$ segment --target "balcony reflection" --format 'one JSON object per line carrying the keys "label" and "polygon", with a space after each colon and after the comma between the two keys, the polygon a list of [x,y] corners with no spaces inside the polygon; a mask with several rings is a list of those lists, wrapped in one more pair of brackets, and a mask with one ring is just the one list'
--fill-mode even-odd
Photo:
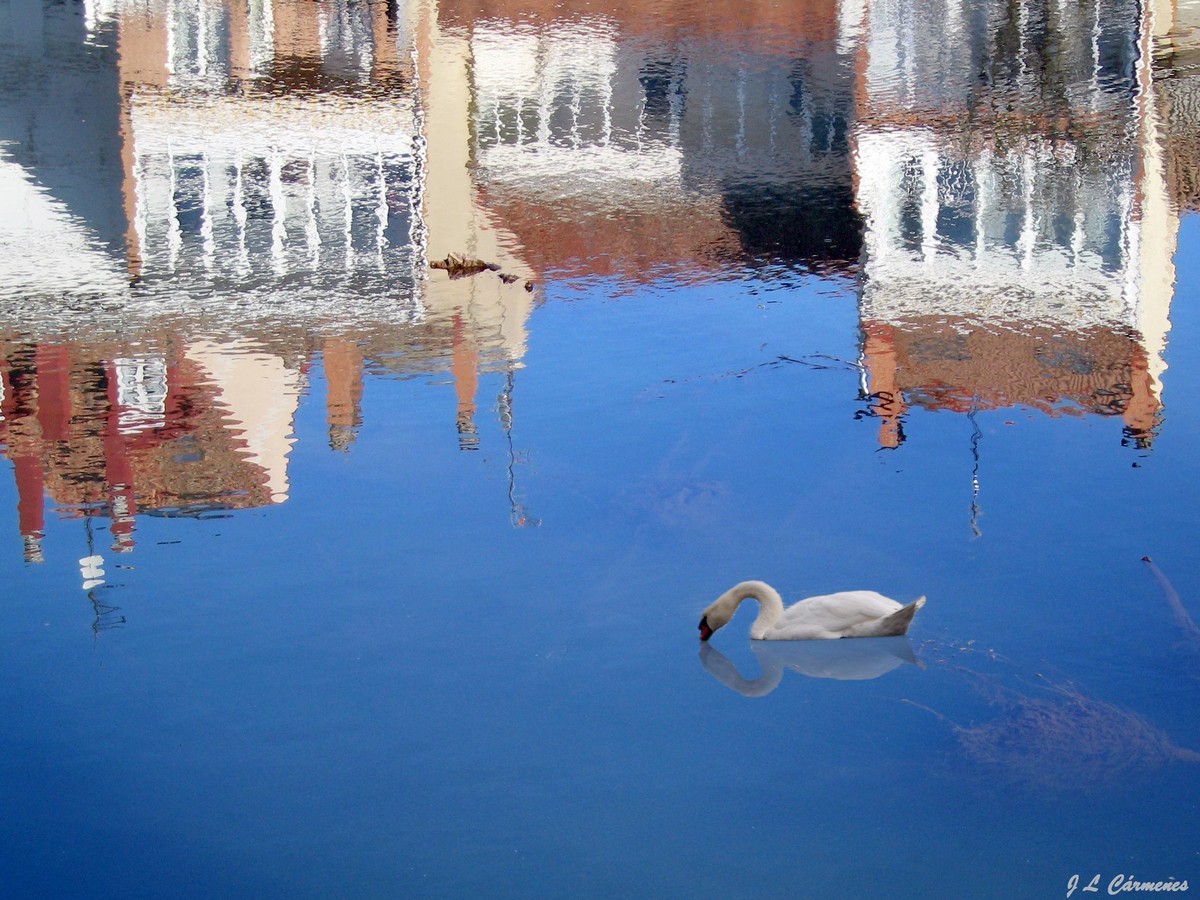
{"label": "balcony reflection", "polygon": [[[326,378],[328,441],[335,452],[351,449],[360,426],[364,373],[448,373],[457,393],[448,415],[461,450],[479,448],[477,396],[480,372],[505,374],[497,415],[509,435],[513,381],[525,358],[527,322],[545,280],[599,275],[633,285],[661,279],[757,278],[785,283],[815,272],[858,294],[863,398],[882,447],[899,448],[913,407],[966,412],[1020,405],[1047,413],[1121,416],[1128,443],[1148,448],[1161,419],[1178,210],[1197,205],[1195,87],[1184,66],[1195,54],[1194,24],[1171,5],[1102,0],[1080,6],[939,0],[789,4],[616,4],[599,16],[587,3],[256,1],[243,5],[213,0],[93,0],[80,9],[47,4],[4,48],[28,64],[15,80],[0,144],[0,190],[16,214],[0,224],[0,371],[4,405],[0,439],[16,473],[27,558],[38,558],[44,494],[69,514],[108,516],[113,548],[131,547],[137,512],[265,505],[286,500],[293,421],[313,365]],[[465,252],[515,277],[451,278],[428,263]],[[513,499],[514,524],[533,521]]]}

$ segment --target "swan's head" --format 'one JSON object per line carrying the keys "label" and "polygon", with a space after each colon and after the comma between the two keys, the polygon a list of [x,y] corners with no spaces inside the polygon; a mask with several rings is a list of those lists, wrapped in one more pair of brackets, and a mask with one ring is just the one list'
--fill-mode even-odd
{"label": "swan's head", "polygon": [[733,609],[728,608],[727,604],[723,603],[724,597],[709,606],[702,615],[699,625],[700,639],[706,641],[719,629],[728,623],[732,617]]}

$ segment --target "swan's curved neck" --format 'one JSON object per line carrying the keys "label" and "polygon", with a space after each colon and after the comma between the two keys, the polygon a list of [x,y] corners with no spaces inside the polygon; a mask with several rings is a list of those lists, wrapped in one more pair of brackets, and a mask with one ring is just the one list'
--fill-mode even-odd
{"label": "swan's curved neck", "polygon": [[730,605],[730,615],[746,599],[756,600],[759,604],[759,612],[750,629],[750,639],[761,639],[770,627],[782,615],[784,607],[780,595],[769,585],[760,581],[747,581],[738,584],[723,595],[721,601]]}

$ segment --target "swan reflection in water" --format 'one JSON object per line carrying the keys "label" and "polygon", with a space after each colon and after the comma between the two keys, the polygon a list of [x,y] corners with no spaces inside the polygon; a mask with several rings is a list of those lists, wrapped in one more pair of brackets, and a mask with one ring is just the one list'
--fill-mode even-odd
{"label": "swan reflection in water", "polygon": [[699,656],[705,670],[728,688],[748,697],[760,697],[771,693],[781,682],[785,668],[809,677],[842,680],[869,680],[877,678],[906,663],[925,668],[914,653],[906,636],[828,641],[752,641],[750,645],[759,665],[760,676],[752,680],[744,678],[731,661],[707,642],[701,644]]}

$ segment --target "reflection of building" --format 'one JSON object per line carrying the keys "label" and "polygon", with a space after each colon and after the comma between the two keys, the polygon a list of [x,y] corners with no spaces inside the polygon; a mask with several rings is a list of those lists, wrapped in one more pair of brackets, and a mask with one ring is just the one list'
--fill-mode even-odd
{"label": "reflection of building", "polygon": [[[130,267],[138,276],[203,283],[232,279],[244,290],[265,286],[291,294],[345,292],[346,276],[372,269],[389,272],[412,301],[414,202],[417,191],[412,80],[383,15],[372,16],[367,5],[323,5],[312,11],[298,6],[175,2],[120,10],[116,23],[119,79],[124,91],[122,108],[123,150]],[[304,274],[303,285],[291,285],[286,276]]]}
{"label": "reflection of building", "polygon": [[[860,206],[867,224],[861,303],[864,361],[883,446],[896,446],[902,439],[900,420],[909,404],[966,411],[1021,403],[1047,412],[1078,411],[1121,416],[1133,441],[1149,443],[1159,410],[1177,214],[1167,202],[1153,85],[1143,44],[1153,23],[1145,7],[1117,0],[1092,6],[965,4],[958,0],[928,0],[917,4],[886,1],[860,5],[849,18],[859,36],[859,118],[853,134]],[[933,45],[923,38],[932,21],[944,37]],[[988,20],[986,30],[967,24],[971,14]]]}
{"label": "reflection of building", "polygon": [[[0,413],[0,443],[13,465],[18,491],[18,524],[29,559],[39,558],[45,494],[68,515],[109,517],[114,551],[133,547],[134,514],[146,510],[257,506],[281,499],[280,463],[267,440],[235,429],[256,427],[256,410],[228,404],[220,384],[204,371],[203,360],[183,351],[167,356],[111,359],[111,350],[79,344],[30,344],[0,341]],[[265,393],[268,403],[282,398]]]}
{"label": "reflection of building", "polygon": [[1154,89],[1164,125],[1162,140],[1165,155],[1169,195],[1181,209],[1200,212],[1200,7],[1193,3],[1156,3],[1154,7]]}
{"label": "reflection of building", "polygon": [[902,441],[901,419],[909,406],[974,409],[1021,404],[1056,415],[1072,411],[1121,416],[1131,442],[1147,445],[1159,417],[1177,215],[1164,183],[1163,123],[1148,60],[1168,10],[1122,0],[1079,6],[938,0],[829,3],[795,9],[750,5],[705,7],[703,25],[679,30],[675,14],[648,17],[640,4],[616,4],[598,15],[584,4],[450,0],[441,14],[470,37],[473,72],[473,154],[480,191],[489,208],[521,238],[527,257],[544,270],[651,280],[665,273],[710,276],[727,263],[752,258],[859,275],[865,373],[885,447]]}
{"label": "reflection of building", "polygon": [[[358,432],[363,370],[452,373],[457,396],[446,413],[467,449],[476,445],[476,393],[480,371],[508,371],[510,384],[500,399],[505,432],[511,427],[511,375],[525,351],[524,324],[535,299],[518,244],[479,208],[465,162],[469,67],[462,44],[439,34],[436,18],[390,4],[256,2],[241,6],[214,0],[164,0],[147,4],[102,0],[83,9],[49,6],[22,22],[31,88],[0,107],[0,138],[11,137],[0,163],[0,191],[18,214],[0,224],[4,253],[0,317],[32,341],[6,345],[0,444],[18,471],[21,531],[35,557],[45,495],[77,514],[109,516],[122,547],[130,544],[134,512],[280,503],[288,494],[287,459],[304,370],[316,358],[324,368],[330,445],[347,450]],[[426,263],[452,251],[482,255],[525,279],[511,285],[495,277],[450,281]],[[89,333],[88,341],[60,344],[59,334]],[[75,62],[59,73],[51,60],[63,52]],[[46,432],[41,423],[61,419],[72,427]],[[75,110],[96,110],[81,130]],[[99,66],[111,78],[78,77]],[[53,89],[39,90],[38,65]],[[82,146],[99,148],[94,158],[77,153]],[[424,87],[414,86],[419,59]],[[146,355],[136,347],[170,348]]]}
{"label": "reflection of building", "polygon": [[[288,466],[296,413],[311,361],[318,358],[323,369],[329,443],[334,450],[347,450],[361,425],[362,374],[366,365],[389,366],[385,358],[365,358],[363,345],[342,337],[313,342],[298,359],[292,361],[252,343],[197,340],[186,344],[167,338],[158,343],[169,350],[122,357],[120,345],[99,343],[28,343],[18,339],[0,340],[0,450],[13,466],[18,496],[18,526],[29,560],[40,559],[46,498],[65,516],[109,519],[114,552],[133,548],[136,514],[203,516],[218,510],[255,507],[284,502],[289,494]],[[459,430],[474,434],[477,355],[456,347],[452,370],[457,374]],[[510,418],[512,379],[499,398],[502,419]]]}
{"label": "reflection of building", "polygon": [[897,447],[903,440],[901,420],[910,405],[965,413],[1020,405],[1052,415],[1087,413],[1121,417],[1132,441],[1148,442],[1159,410],[1157,387],[1150,374],[1146,353],[1136,336],[1101,326],[1069,331],[1050,326],[1028,325],[1019,329],[981,326],[978,322],[947,321],[945,316],[927,315],[890,323],[872,321],[863,323],[863,353],[873,413],[881,419],[879,437],[882,447]]}
{"label": "reflection of building", "polygon": [[[581,3],[531,4],[543,20],[537,28],[516,24],[531,6],[464,1],[442,4],[443,15],[469,34],[474,88],[472,145],[480,190],[489,208],[520,237],[526,253],[539,269],[571,274],[618,274],[635,282],[671,274],[712,276],[730,264],[760,261],[824,270],[853,269],[860,251],[860,223],[854,209],[847,129],[852,107],[852,71],[837,47],[837,10],[834,2],[785,7],[721,3],[653,14],[639,3],[609,5],[600,16]],[[681,16],[691,27],[678,29]]]}
{"label": "reflection of building", "polygon": [[[216,0],[101,1],[83,9],[47,7],[38,14],[38,42],[28,48],[29,90],[0,103],[0,189],[30,220],[0,223],[0,241],[7,253],[0,319],[17,318],[25,331],[59,333],[83,323],[128,329],[132,322],[240,336],[311,327],[375,345],[379,352],[406,345],[425,321],[465,321],[487,365],[516,365],[524,352],[524,322],[536,297],[523,287],[535,274],[522,263],[520,245],[479,206],[466,161],[470,66],[466,44],[440,31],[435,12],[420,5],[262,2],[239,6]],[[493,278],[448,282],[426,264],[451,252],[482,255],[523,279],[510,286]],[[78,302],[36,306],[25,299],[66,294]],[[100,67],[113,79],[71,78],[71,73]],[[85,132],[76,124],[78,108],[96,109]],[[61,53],[72,57],[61,76],[52,61]],[[95,158],[60,148],[97,147]],[[20,271],[25,257],[43,263]],[[449,341],[441,360],[449,366]]]}

